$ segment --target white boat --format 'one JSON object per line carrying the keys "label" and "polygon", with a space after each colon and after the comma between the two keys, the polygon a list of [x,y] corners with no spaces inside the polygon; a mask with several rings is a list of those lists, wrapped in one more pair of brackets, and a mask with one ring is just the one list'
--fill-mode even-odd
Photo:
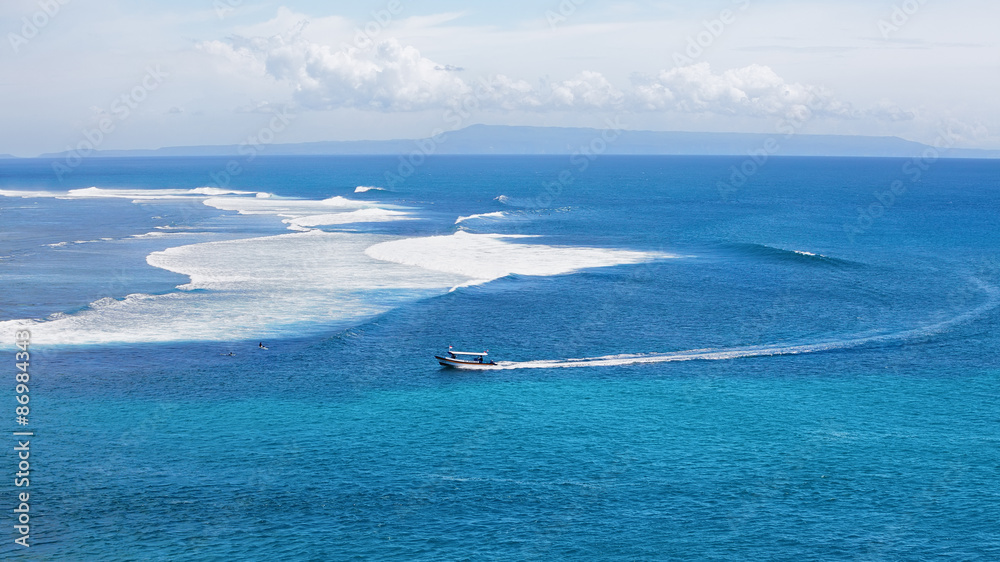
{"label": "white boat", "polygon": [[485,359],[488,355],[488,350],[483,352],[471,352],[453,351],[450,345],[446,357],[434,356],[441,366],[463,369],[486,369],[493,368],[497,366],[496,362]]}

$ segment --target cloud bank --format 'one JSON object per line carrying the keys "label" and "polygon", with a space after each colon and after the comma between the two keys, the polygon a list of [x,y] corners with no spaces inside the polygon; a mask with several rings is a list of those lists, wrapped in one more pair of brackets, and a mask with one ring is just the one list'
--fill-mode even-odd
{"label": "cloud bank", "polygon": [[787,81],[768,66],[757,64],[716,73],[707,62],[661,70],[652,74],[633,73],[626,88],[620,89],[599,72],[584,71],[567,80],[532,83],[503,75],[467,80],[456,67],[426,58],[415,47],[402,45],[395,39],[383,40],[366,49],[349,46],[336,49],[309,41],[297,32],[286,38],[282,36],[246,38],[204,42],[198,48],[209,55],[223,57],[247,71],[292,85],[296,102],[305,109],[324,110],[347,108],[391,112],[460,107],[474,96],[478,107],[489,110],[566,111],[611,111],[703,113],[728,116],[806,119],[818,115],[848,119],[867,116],[894,121],[913,119],[913,114],[885,102],[871,109],[858,110],[821,87]]}

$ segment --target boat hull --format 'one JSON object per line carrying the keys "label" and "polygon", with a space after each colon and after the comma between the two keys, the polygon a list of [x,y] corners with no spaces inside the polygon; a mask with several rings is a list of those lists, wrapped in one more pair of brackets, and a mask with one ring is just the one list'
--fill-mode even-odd
{"label": "boat hull", "polygon": [[499,365],[493,364],[458,360],[439,356],[435,356],[435,359],[443,366],[459,369],[476,370],[485,370],[495,368]]}

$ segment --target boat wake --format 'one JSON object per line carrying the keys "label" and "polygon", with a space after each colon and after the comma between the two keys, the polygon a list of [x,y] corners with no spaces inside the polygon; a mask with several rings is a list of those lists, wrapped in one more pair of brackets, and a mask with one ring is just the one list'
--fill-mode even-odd
{"label": "boat wake", "polygon": [[713,349],[699,349],[674,352],[612,355],[588,358],[526,361],[522,362],[504,361],[498,363],[497,369],[537,369],[617,366],[699,360],[724,360],[741,358],[801,354],[847,349],[871,345],[881,345],[904,342],[929,337],[947,331],[953,327],[973,320],[996,308],[1000,302],[1000,290],[977,279],[972,279],[974,283],[987,294],[987,301],[969,311],[947,320],[918,328],[890,333],[864,334],[848,338],[807,343],[762,345]]}

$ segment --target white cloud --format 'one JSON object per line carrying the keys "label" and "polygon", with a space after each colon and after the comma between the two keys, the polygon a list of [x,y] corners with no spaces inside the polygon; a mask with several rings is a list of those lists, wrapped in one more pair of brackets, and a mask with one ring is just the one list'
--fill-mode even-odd
{"label": "white cloud", "polygon": [[198,43],[197,48],[208,55],[224,59],[236,71],[241,73],[265,75],[265,62],[256,56],[254,52],[260,48],[254,44],[266,40],[260,38],[256,40],[244,41],[237,40],[232,43],[215,40]]}
{"label": "white cloud", "polygon": [[983,121],[977,120],[973,122],[969,122],[955,118],[948,118],[938,127],[938,131],[945,142],[959,144],[975,144],[992,138],[989,128]]}
{"label": "white cloud", "polygon": [[799,118],[807,118],[815,114],[850,118],[856,113],[849,104],[837,101],[830,93],[819,87],[788,82],[776,74],[770,67],[755,64],[715,74],[707,62],[664,70],[653,76],[633,75],[632,101],[637,109],[650,111],[671,110],[695,113],[713,113],[725,115],[746,115],[758,117],[776,116]]}
{"label": "white cloud", "polygon": [[472,85],[472,92],[481,108],[488,109],[515,110],[542,110],[557,109],[606,110],[621,106],[625,95],[616,88],[600,73],[585,70],[570,80],[551,82],[536,88],[524,80],[516,80],[504,75],[497,75],[477,80]]}
{"label": "white cloud", "polygon": [[916,116],[914,112],[905,110],[896,104],[888,100],[884,99],[879,101],[876,105],[869,109],[867,113],[871,116],[878,119],[895,122],[898,121],[908,121],[913,120]]}
{"label": "white cloud", "polygon": [[544,82],[537,87],[524,80],[496,74],[488,79],[463,78],[455,66],[426,58],[416,48],[388,38],[367,48],[344,45],[339,50],[307,39],[299,26],[291,34],[206,42],[200,45],[202,52],[222,57],[237,67],[293,86],[295,101],[302,107],[317,110],[349,108],[387,112],[410,111],[461,106],[473,97],[479,109],[506,111],[543,111],[552,110],[603,111],[625,110],[641,112],[703,114],[757,118],[777,117],[804,120],[817,116],[845,119],[867,116],[891,122],[912,119],[914,115],[887,101],[863,111],[837,99],[823,87],[784,80],[769,66],[755,64],[715,73],[707,61],[650,74],[633,74],[629,87],[622,91],[599,72],[586,70],[569,79]]}
{"label": "white cloud", "polygon": [[[465,122],[559,126],[600,126],[607,111],[635,111],[637,123],[649,129],[772,132],[776,116],[800,105],[735,85],[757,103],[742,104],[701,93],[726,71],[764,64],[785,82],[805,87],[826,86],[860,116],[849,120],[836,111],[811,119],[802,132],[899,136],[928,143],[936,140],[941,123],[953,117],[973,125],[961,136],[969,146],[1000,147],[1000,106],[994,99],[998,84],[995,23],[1000,17],[1000,3],[975,0],[928,2],[889,42],[883,39],[876,24],[892,12],[880,2],[754,2],[695,62],[711,62],[710,74],[661,80],[673,59],[718,11],[702,3],[652,2],[635,15],[613,12],[620,4],[585,3],[568,21],[552,30],[541,11],[496,4],[404,3],[406,9],[378,30],[365,8],[345,8],[336,3],[271,3],[245,0],[221,19],[211,0],[186,8],[170,3],[91,2],[84,11],[71,2],[28,45],[4,59],[5,75],[13,86],[2,90],[4,124],[11,131],[0,152],[27,156],[62,149],[84,129],[95,127],[90,106],[105,108],[135,83],[148,63],[162,64],[171,77],[123,126],[105,140],[105,148],[132,148],[204,143],[231,144],[261,126],[252,111],[264,104],[328,107],[291,127],[282,142],[418,137],[441,125],[441,108],[456,102],[455,92],[430,96],[429,110],[400,111],[408,102],[391,92],[377,99],[390,102],[385,110],[363,89],[338,98],[325,92],[331,77],[305,68],[305,45],[284,64],[297,70],[281,80],[268,73],[266,53],[275,47],[268,38],[280,35],[293,44],[291,31],[308,21],[301,34],[306,42],[339,50],[344,44],[359,47],[359,30],[376,29],[369,39],[380,41],[392,37],[443,68],[463,67],[465,72],[447,72],[475,91],[481,77],[493,77],[479,110]],[[620,106],[612,96],[582,95],[572,85],[585,70],[595,72],[626,97]],[[21,19],[39,10],[37,0],[0,1],[10,32],[20,33]],[[223,39],[234,35],[264,41],[253,49],[243,40]],[[184,108],[184,115],[163,115],[171,107]],[[551,93],[568,91],[574,95],[560,101]],[[374,51],[353,58],[374,60]],[[631,81],[632,72],[644,73],[642,79]],[[435,12],[460,9],[468,12],[442,14]]]}
{"label": "white cloud", "polygon": [[470,89],[464,82],[438,64],[422,56],[414,47],[401,45],[395,40],[384,41],[367,50],[351,47],[335,50],[328,46],[310,42],[297,33],[287,40],[280,34],[269,38],[235,38],[228,42],[215,41],[203,43],[201,49],[208,53],[221,56],[248,69],[294,85],[296,101],[304,107],[321,110],[348,107],[389,111],[407,111],[447,105]]}
{"label": "white cloud", "polygon": [[573,79],[551,84],[551,91],[548,96],[549,105],[559,108],[582,108],[605,109],[622,105],[625,95],[612,85],[602,74],[592,71],[584,71]]}
{"label": "white cloud", "polygon": [[497,75],[487,79],[481,79],[476,82],[474,92],[475,98],[481,106],[498,108],[504,110],[531,109],[540,109],[544,104],[537,91],[527,82],[523,80],[514,80],[504,75]]}

